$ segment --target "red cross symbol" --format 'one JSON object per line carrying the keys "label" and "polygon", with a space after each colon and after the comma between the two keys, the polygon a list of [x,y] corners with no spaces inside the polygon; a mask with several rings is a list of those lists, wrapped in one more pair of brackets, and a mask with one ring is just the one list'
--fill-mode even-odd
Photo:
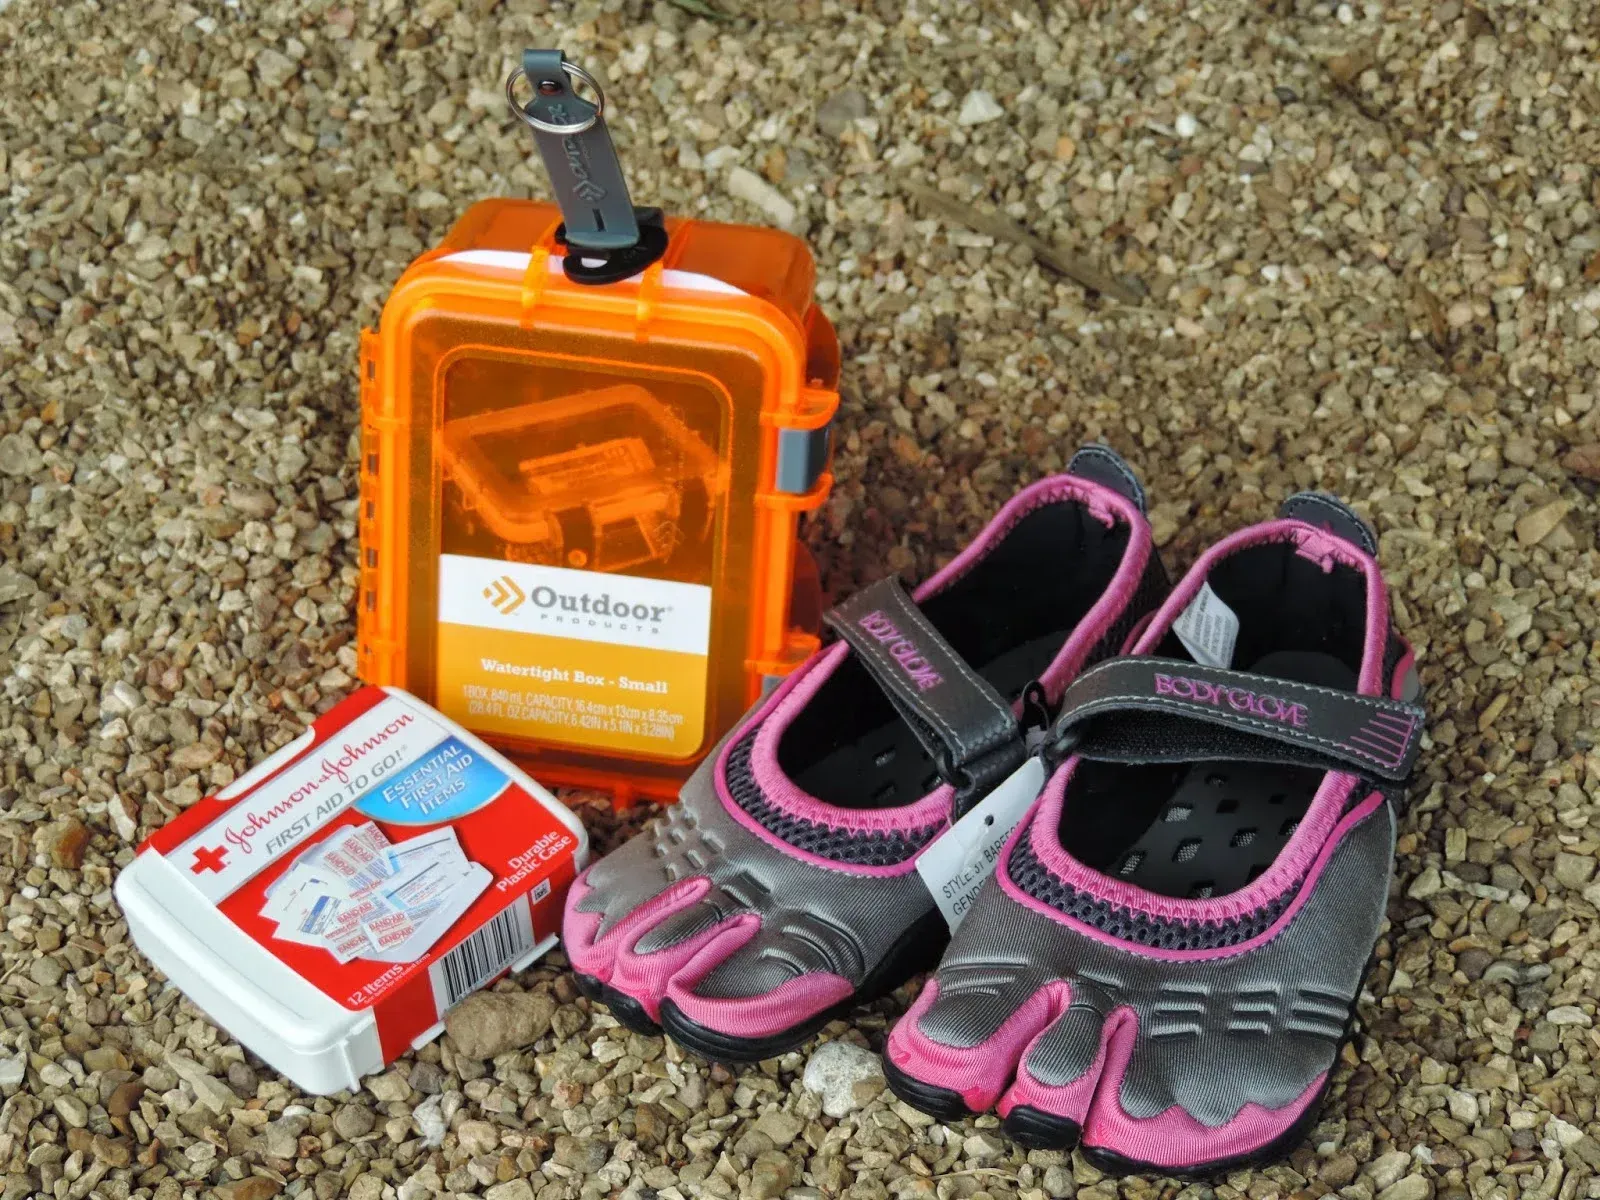
{"label": "red cross symbol", "polygon": [[228,852],[225,848],[202,847],[195,852],[194,862],[190,869],[192,873],[198,874],[204,871],[221,872]]}

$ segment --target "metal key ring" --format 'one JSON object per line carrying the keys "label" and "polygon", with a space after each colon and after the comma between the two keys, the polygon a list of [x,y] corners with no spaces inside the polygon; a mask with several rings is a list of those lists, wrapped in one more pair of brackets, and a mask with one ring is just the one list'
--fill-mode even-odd
{"label": "metal key ring", "polygon": [[540,120],[528,113],[515,97],[515,86],[519,77],[527,79],[538,96],[538,86],[519,65],[507,79],[505,89],[506,99],[513,112],[523,121],[536,131],[563,136],[581,134],[591,129],[603,115],[605,106],[604,92],[597,80],[581,66],[563,60],[562,68],[573,79],[588,85],[595,92],[594,113],[584,121],[566,124],[556,124]]}

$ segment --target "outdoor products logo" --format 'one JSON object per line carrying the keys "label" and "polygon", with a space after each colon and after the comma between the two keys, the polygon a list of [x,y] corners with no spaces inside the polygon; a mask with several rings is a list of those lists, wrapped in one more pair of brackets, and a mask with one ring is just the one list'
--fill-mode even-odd
{"label": "outdoor products logo", "polygon": [[937,687],[945,681],[934,666],[911,639],[902,634],[891,618],[878,609],[858,618],[857,625],[883,646],[885,650],[906,672],[919,691],[927,691]]}
{"label": "outdoor products logo", "polygon": [[571,620],[586,617],[659,625],[674,606],[631,602],[614,594],[566,591],[542,584],[525,591],[508,575],[502,575],[483,589],[483,596],[495,610],[508,617],[529,603],[542,615]]}
{"label": "outdoor products logo", "polygon": [[521,639],[547,637],[704,656],[709,646],[712,589],[704,584],[460,555],[440,554],[439,625],[506,635],[511,640],[486,640],[478,635],[465,653],[473,662],[491,654],[531,666],[578,665],[556,663],[547,656],[557,651]]}
{"label": "outdoor products logo", "polygon": [[510,615],[523,605],[527,596],[509,576],[501,576],[484,589],[483,595],[495,609],[504,615]]}
{"label": "outdoor products logo", "polygon": [[1229,687],[1197,679],[1157,673],[1154,678],[1156,694],[1174,697],[1219,708],[1226,707],[1238,712],[1298,727],[1305,727],[1309,714],[1305,706],[1276,697],[1240,688]]}

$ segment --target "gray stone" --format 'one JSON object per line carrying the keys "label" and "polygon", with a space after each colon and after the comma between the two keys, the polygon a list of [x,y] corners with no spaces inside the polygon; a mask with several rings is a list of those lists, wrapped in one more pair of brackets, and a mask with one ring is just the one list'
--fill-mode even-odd
{"label": "gray stone", "polygon": [[1399,1180],[1379,1193],[1378,1200],[1430,1200],[1433,1193],[1433,1183],[1423,1175],[1410,1175]]}
{"label": "gray stone", "polygon": [[857,89],[851,88],[834,93],[817,107],[816,120],[819,130],[828,137],[836,139],[849,129],[854,121],[866,116],[870,110],[870,104],[866,95]]}
{"label": "gray stone", "polygon": [[38,590],[38,585],[32,577],[8,565],[0,565],[0,606],[35,594]]}
{"label": "gray stone", "polygon": [[770,1109],[762,1114],[755,1122],[753,1128],[769,1138],[774,1146],[781,1149],[791,1144],[804,1128],[804,1122],[792,1113],[779,1109]]}
{"label": "gray stone", "polygon": [[344,1104],[337,1109],[332,1122],[334,1130],[340,1138],[349,1141],[364,1136],[374,1128],[376,1120],[372,1111],[361,1104]]}
{"label": "gray stone", "polygon": [[963,100],[957,119],[959,124],[965,126],[974,126],[1000,119],[1006,115],[1006,109],[987,91],[979,89],[969,92]]}
{"label": "gray stone", "polygon": [[806,1064],[803,1077],[803,1087],[821,1096],[823,1112],[830,1117],[843,1117],[870,1102],[871,1094],[864,1095],[859,1085],[882,1087],[884,1069],[878,1056],[850,1042],[832,1041],[815,1048]]}
{"label": "gray stone", "polygon": [[508,992],[480,993],[465,998],[445,1015],[445,1028],[459,1054],[476,1059],[489,1059],[508,1051],[528,1047],[549,1031],[556,1003],[549,995],[538,993]]}
{"label": "gray stone", "polygon": [[33,440],[19,432],[0,437],[0,474],[12,477],[25,477],[34,475],[43,468],[44,460]]}

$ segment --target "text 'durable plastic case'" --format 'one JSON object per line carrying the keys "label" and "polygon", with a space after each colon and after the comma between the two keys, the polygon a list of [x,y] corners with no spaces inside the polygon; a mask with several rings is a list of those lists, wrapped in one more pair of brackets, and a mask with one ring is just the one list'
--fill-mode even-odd
{"label": "text 'durable plastic case'", "polygon": [[469,211],[439,248],[417,260],[394,288],[377,332],[363,335],[361,671],[368,681],[405,687],[506,751],[528,759],[544,780],[614,788],[623,801],[638,794],[666,797],[771,679],[783,675],[814,649],[820,604],[814,568],[797,540],[797,519],[827,496],[830,424],[837,406],[838,347],[829,323],[812,302],[814,264],[804,243],[780,231],[668,220],[666,255],[636,278],[590,287],[563,273],[555,207],[524,201],[487,201]]}

